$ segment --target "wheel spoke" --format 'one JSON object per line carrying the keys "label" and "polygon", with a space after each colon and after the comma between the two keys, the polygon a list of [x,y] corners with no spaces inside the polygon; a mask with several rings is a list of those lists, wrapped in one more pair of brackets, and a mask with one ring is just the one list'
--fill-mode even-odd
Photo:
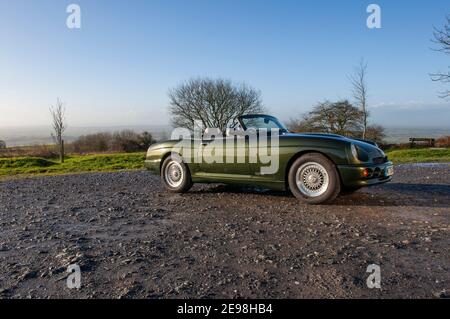
{"label": "wheel spoke", "polygon": [[305,195],[309,197],[316,197],[321,195],[327,191],[329,184],[329,178],[327,170],[323,166],[318,163],[314,162],[309,162],[304,164],[297,170],[296,177],[296,183],[299,190]]}
{"label": "wheel spoke", "polygon": [[171,161],[166,165],[164,173],[164,177],[166,181],[170,186],[175,188],[180,186],[183,182],[184,178],[184,175],[183,168],[179,162],[175,161]]}

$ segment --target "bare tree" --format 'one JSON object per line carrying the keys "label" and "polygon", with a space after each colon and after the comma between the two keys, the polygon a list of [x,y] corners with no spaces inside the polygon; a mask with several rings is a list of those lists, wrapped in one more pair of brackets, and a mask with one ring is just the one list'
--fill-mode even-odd
{"label": "bare tree", "polygon": [[235,84],[228,80],[203,78],[204,79],[192,79],[169,91],[170,106],[170,112],[172,116],[172,124],[176,127],[184,127],[190,129],[194,127],[196,121],[200,121],[204,127],[208,127],[219,128],[223,133],[228,125],[234,118],[240,115],[252,113],[258,113],[264,110],[260,96],[260,92],[244,84]]}
{"label": "bare tree", "polygon": [[365,139],[367,134],[368,121],[369,113],[367,107],[367,96],[368,90],[366,76],[367,78],[367,63],[366,63],[363,58],[355,69],[353,75],[349,76],[353,87],[353,96],[361,110],[363,115],[362,122],[363,127],[362,134],[362,138]]}
{"label": "bare tree", "polygon": [[[450,55],[450,15],[446,15],[446,23],[442,29],[434,28],[434,38],[432,41],[440,46],[435,50],[441,52],[447,55]],[[439,72],[430,75],[433,81],[439,81],[443,83],[450,83],[450,71],[447,71],[447,73]],[[450,89],[440,93],[440,97],[445,98],[450,97]],[[450,69],[450,66],[447,67]]]}
{"label": "bare tree", "polygon": [[361,110],[351,104],[346,100],[333,103],[327,101],[317,104],[313,109],[313,110],[306,114],[299,120],[292,122],[288,125],[290,129],[294,131],[331,133],[349,136],[355,136],[360,134],[362,129],[361,121],[362,123],[363,114]]}
{"label": "bare tree", "polygon": [[385,129],[382,125],[372,124],[367,127],[366,134],[366,138],[367,140],[375,142],[380,145],[385,143],[386,134]]}
{"label": "bare tree", "polygon": [[63,103],[60,98],[57,98],[57,101],[55,105],[50,107],[50,111],[52,118],[52,123],[53,131],[52,136],[56,143],[58,147],[58,151],[60,156],[60,162],[63,163],[64,161],[64,144],[63,135],[67,127],[66,123],[65,114],[65,108]]}
{"label": "bare tree", "polygon": [[[343,135],[360,139],[363,129],[362,121],[363,117],[363,113],[359,108],[352,105],[346,100],[333,103],[326,101],[318,104],[309,112],[297,119],[292,120],[287,123],[287,127],[294,132],[330,133]],[[377,125],[368,125],[366,129],[366,139],[382,144],[385,137],[384,127]]]}

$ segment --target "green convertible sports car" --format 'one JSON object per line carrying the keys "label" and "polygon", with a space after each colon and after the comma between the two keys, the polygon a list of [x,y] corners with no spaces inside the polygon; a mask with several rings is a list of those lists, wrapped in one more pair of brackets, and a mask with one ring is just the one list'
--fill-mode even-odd
{"label": "green convertible sports car", "polygon": [[307,203],[318,204],[333,201],[341,191],[353,191],[365,186],[369,186],[390,181],[393,174],[393,165],[381,149],[374,143],[332,134],[310,133],[291,133],[273,116],[256,114],[237,117],[224,134],[217,129],[206,128],[199,136],[183,135],[183,138],[176,134],[177,138],[151,145],[147,153],[145,164],[150,171],[160,174],[162,183],[171,192],[187,192],[194,183],[224,183],[249,185],[278,190],[290,190],[295,197]]}

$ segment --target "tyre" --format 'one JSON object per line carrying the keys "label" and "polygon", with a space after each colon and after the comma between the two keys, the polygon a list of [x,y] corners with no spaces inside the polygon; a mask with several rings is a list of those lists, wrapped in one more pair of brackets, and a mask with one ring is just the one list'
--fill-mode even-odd
{"label": "tyre", "polygon": [[318,153],[307,153],[296,160],[289,169],[288,178],[288,184],[291,191],[295,197],[309,204],[322,204],[331,202],[337,197],[340,191],[340,177],[334,164],[324,156]]}
{"label": "tyre", "polygon": [[188,191],[192,186],[192,182],[190,173],[188,168],[186,164],[182,160],[180,156],[176,155],[169,155],[164,161],[161,168],[161,180],[164,186],[168,191],[176,193],[183,193]]}

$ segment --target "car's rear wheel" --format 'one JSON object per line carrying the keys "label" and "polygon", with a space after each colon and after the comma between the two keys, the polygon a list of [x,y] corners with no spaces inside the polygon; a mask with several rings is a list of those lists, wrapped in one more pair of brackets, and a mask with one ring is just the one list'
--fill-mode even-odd
{"label": "car's rear wheel", "polygon": [[164,161],[161,168],[161,178],[162,182],[166,189],[172,192],[179,193],[187,192],[191,188],[192,184],[191,176],[188,168],[186,164],[182,160],[180,156],[174,155],[169,155]]}
{"label": "car's rear wheel", "polygon": [[303,201],[310,204],[321,204],[330,202],[336,198],[340,191],[340,178],[334,164],[324,156],[318,153],[309,153],[302,156],[295,161],[290,168],[288,175],[288,181],[289,187],[294,196]]}

